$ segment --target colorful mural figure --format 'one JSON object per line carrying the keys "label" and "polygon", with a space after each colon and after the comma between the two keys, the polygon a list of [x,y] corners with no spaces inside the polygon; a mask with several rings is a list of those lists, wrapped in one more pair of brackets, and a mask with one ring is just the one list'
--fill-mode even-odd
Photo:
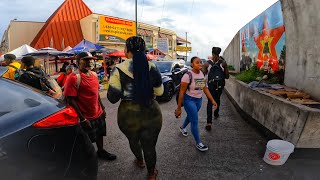
{"label": "colorful mural figure", "polygon": [[240,30],[241,48],[241,70],[247,70],[253,63],[257,63],[257,68],[266,71],[273,73],[278,71],[284,68],[284,64],[285,60],[283,59],[279,61],[281,57],[281,53],[284,52],[285,46],[285,28],[283,20],[283,16],[281,8],[281,4],[282,3],[278,2],[272,6],[253,20]]}

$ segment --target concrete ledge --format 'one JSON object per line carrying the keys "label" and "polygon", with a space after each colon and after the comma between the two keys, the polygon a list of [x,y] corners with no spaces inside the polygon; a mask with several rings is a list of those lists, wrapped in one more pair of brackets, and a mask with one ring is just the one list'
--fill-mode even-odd
{"label": "concrete ledge", "polygon": [[277,136],[294,144],[298,148],[320,148],[320,110],[315,109],[293,103],[281,98],[262,91],[259,91],[249,88],[247,84],[237,80],[233,77],[230,77],[230,79],[226,81],[225,89],[232,102],[242,111],[242,115],[247,115],[246,119],[251,119],[255,121],[258,128],[261,124],[260,130],[262,128],[267,129],[266,133],[273,137]]}

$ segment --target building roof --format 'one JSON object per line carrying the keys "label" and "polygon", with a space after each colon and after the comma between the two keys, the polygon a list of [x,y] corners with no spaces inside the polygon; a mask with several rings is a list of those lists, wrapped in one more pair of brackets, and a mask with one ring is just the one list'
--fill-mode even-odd
{"label": "building roof", "polygon": [[180,43],[185,43],[188,42],[186,43],[191,44],[191,42],[184,39],[178,36],[177,37],[177,42]]}
{"label": "building roof", "polygon": [[69,46],[73,47],[79,43],[83,38],[83,34],[81,29],[80,20],[88,15],[92,14],[92,12],[85,3],[81,0],[65,0],[63,4],[50,16],[46,23],[31,43],[31,46],[38,49],[50,46],[59,50],[63,50],[65,47]]}

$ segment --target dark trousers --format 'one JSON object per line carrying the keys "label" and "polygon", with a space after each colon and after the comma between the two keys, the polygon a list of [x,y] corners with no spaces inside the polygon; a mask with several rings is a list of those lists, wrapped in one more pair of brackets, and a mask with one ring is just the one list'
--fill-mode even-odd
{"label": "dark trousers", "polygon": [[118,111],[118,124],[121,131],[125,134],[129,141],[130,147],[137,160],[141,160],[145,159],[148,171],[151,175],[154,173],[157,157],[156,152],[156,146],[158,138],[162,125],[162,116],[160,108],[158,103],[154,99],[152,103],[149,107],[143,107],[133,102],[129,101],[121,101]]}
{"label": "dark trousers", "polygon": [[[216,102],[218,106],[216,110],[214,112],[214,116],[219,116],[220,100],[222,94],[223,88],[215,89],[213,89],[209,88],[209,90],[212,96]],[[212,123],[212,113],[213,105],[210,100],[209,102],[208,100],[207,109],[207,123]]]}

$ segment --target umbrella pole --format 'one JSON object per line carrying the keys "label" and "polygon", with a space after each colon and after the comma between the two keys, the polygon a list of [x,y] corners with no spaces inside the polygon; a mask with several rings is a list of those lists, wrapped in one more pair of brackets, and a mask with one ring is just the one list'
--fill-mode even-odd
{"label": "umbrella pole", "polygon": [[104,51],[103,52],[103,59],[104,67],[103,65],[104,71],[104,81],[105,79],[107,84],[108,84],[108,80],[107,67],[105,55],[106,55]]}
{"label": "umbrella pole", "polygon": [[55,61],[56,72],[58,72],[58,58],[56,56]]}

